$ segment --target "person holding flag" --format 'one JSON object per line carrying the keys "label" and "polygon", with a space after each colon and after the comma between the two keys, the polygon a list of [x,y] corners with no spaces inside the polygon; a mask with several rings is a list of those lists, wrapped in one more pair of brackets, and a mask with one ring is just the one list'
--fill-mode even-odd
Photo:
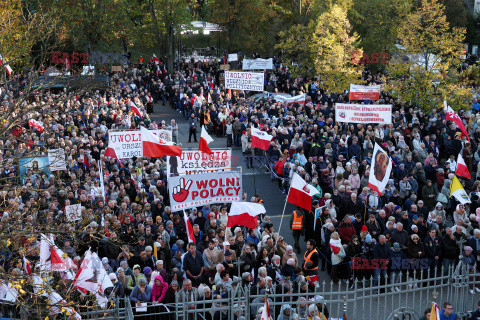
{"label": "person holding flag", "polygon": [[453,177],[450,187],[450,197],[453,197],[452,196],[462,204],[472,203],[468,195],[456,175]]}

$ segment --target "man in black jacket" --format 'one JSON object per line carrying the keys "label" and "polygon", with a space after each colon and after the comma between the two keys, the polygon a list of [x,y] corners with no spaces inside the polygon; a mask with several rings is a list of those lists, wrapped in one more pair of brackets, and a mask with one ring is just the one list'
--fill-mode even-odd
{"label": "man in black jacket", "polygon": [[434,271],[438,264],[439,260],[441,256],[441,242],[440,238],[436,237],[436,231],[435,229],[431,229],[430,231],[429,229],[429,235],[425,238],[424,242],[425,254],[426,258],[428,258],[429,262],[431,276],[435,275],[433,274]]}
{"label": "man in black jacket", "polygon": [[203,258],[201,254],[197,252],[196,248],[196,244],[192,242],[189,245],[188,252],[185,254],[183,262],[183,268],[187,276],[187,278],[191,280],[194,286],[198,286],[201,282],[204,270]]}
{"label": "man in black jacket", "polygon": [[443,275],[447,275],[449,271],[449,268],[453,268],[456,264],[456,260],[458,259],[460,251],[454,236],[453,237],[453,232],[451,228],[447,228],[446,233],[442,238],[441,243],[442,251],[441,249],[442,255],[442,260]]}

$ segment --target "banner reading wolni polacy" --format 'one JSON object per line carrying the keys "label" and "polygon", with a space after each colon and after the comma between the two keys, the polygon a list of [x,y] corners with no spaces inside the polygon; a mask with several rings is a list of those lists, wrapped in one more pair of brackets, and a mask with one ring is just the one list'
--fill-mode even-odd
{"label": "banner reading wolni polacy", "polygon": [[190,174],[201,173],[210,170],[230,170],[232,163],[231,150],[218,150],[212,149],[213,154],[208,154],[198,150],[194,150],[182,151],[182,155],[178,157],[172,156],[167,156],[167,173],[175,175],[180,174]]}
{"label": "banner reading wolni polacy", "polygon": [[238,90],[253,91],[257,91],[264,92],[264,73],[245,72],[231,71],[225,71],[225,88],[228,89]]}
{"label": "banner reading wolni polacy", "polygon": [[[142,157],[142,146],[140,130],[135,130],[133,131],[119,131],[115,132],[109,131],[109,142],[108,146],[114,149],[118,158],[121,159],[136,157]],[[172,135],[171,130],[156,129],[158,130],[151,130],[155,135],[159,136],[164,140],[169,142],[172,141]]]}
{"label": "banner reading wolni polacy", "polygon": [[356,123],[368,123],[391,124],[392,122],[392,105],[372,105],[350,104],[341,104],[337,103],[335,106],[335,120],[339,122]]}
{"label": "banner reading wolni polacy", "polygon": [[230,203],[236,201],[241,201],[242,195],[242,177],[240,172],[234,172],[217,171],[205,173],[176,176],[170,177],[168,182],[169,188],[170,202],[172,211],[178,211],[184,209],[200,206],[213,203]]}

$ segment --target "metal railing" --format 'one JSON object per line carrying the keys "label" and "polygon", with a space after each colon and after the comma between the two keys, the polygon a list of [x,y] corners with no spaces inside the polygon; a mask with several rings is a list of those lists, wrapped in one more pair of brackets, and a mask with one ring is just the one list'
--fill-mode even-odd
{"label": "metal railing", "polygon": [[[344,314],[350,320],[391,319],[419,319],[426,308],[430,307],[432,300],[441,306],[446,300],[452,304],[458,319],[468,319],[469,314],[476,309],[480,294],[475,291],[472,295],[469,290],[475,287],[480,288],[480,273],[478,278],[465,270],[458,269],[454,271],[428,270],[403,271],[399,280],[392,284],[390,275],[380,279],[376,287],[373,278],[358,280],[352,284],[344,282],[337,284],[325,281],[313,287],[293,290],[280,284],[269,287],[268,297],[272,319],[277,320],[283,305],[290,305],[291,311],[290,319],[307,319],[308,307],[315,303],[319,311],[330,319],[342,318]],[[183,291],[177,292],[175,304],[159,307],[149,303],[147,312],[136,314],[144,319],[202,320],[223,319],[221,320],[260,319],[259,309],[265,305],[265,294],[261,295],[261,288],[254,286],[239,286],[219,292],[214,292],[206,298],[200,296],[196,288],[187,293]]]}
{"label": "metal railing", "polygon": [[[203,296],[194,288],[186,293],[183,289],[175,295],[175,304],[154,304],[150,302],[141,310],[131,303],[128,297],[105,310],[79,311],[83,319],[138,319],[193,320],[211,320],[215,319],[228,320],[254,320],[260,318],[260,312],[265,303],[266,295],[262,289],[267,289],[271,315],[273,320],[277,320],[283,308],[290,306],[290,319],[295,320],[307,319],[309,306],[316,303],[318,311],[331,319],[337,319],[346,316],[349,320],[386,319],[390,320],[419,319],[425,309],[430,307],[432,300],[441,305],[447,301],[451,303],[458,319],[468,319],[470,313],[476,309],[480,296],[474,289],[480,289],[480,273],[474,273],[460,264],[455,270],[451,269],[447,272],[440,270],[427,270],[400,271],[399,278],[392,279],[394,274],[377,279],[379,284],[371,277],[361,279],[352,283],[341,281],[337,284],[324,281],[313,286],[294,286],[289,282],[264,288],[253,285],[230,288],[216,287],[212,293]],[[0,318],[28,319],[27,311],[3,302],[0,306]],[[66,319],[65,315],[61,314],[56,319]]]}

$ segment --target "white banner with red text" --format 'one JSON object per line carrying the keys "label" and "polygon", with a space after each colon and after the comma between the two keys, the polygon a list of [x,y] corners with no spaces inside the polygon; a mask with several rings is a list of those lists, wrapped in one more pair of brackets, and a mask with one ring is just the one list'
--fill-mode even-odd
{"label": "white banner with red text", "polygon": [[264,73],[248,72],[230,71],[226,71],[224,76],[225,80],[225,88],[228,89],[238,90],[253,91],[257,91],[264,92]]}
{"label": "white banner with red text", "polygon": [[202,173],[213,170],[218,170],[229,171],[232,166],[232,151],[224,149],[212,149],[213,154],[210,155],[199,150],[183,150],[181,156],[167,156],[167,175],[190,174]]}
{"label": "white banner with red text", "polygon": [[392,123],[392,105],[373,105],[351,104],[344,104],[336,103],[335,106],[335,119],[337,122],[358,123],[367,124],[367,123],[390,124]]}
{"label": "white banner with red text", "polygon": [[229,203],[242,200],[242,176],[241,172],[225,171],[213,171],[210,172],[186,175],[172,176],[168,180],[170,203],[172,211],[177,211],[190,208],[202,206],[213,203]]}
{"label": "white banner with red text", "polygon": [[[142,146],[140,130],[133,130],[131,131],[109,131],[109,142],[108,146],[114,149],[118,158],[123,159],[135,157],[142,157]],[[156,130],[150,130],[154,134],[161,137],[164,140],[170,142],[172,141],[172,134],[171,130],[158,129]]]}
{"label": "white banner with red text", "polygon": [[350,100],[379,100],[380,96],[381,86],[379,85],[372,85],[368,86],[362,85],[357,85],[351,84],[350,87]]}

